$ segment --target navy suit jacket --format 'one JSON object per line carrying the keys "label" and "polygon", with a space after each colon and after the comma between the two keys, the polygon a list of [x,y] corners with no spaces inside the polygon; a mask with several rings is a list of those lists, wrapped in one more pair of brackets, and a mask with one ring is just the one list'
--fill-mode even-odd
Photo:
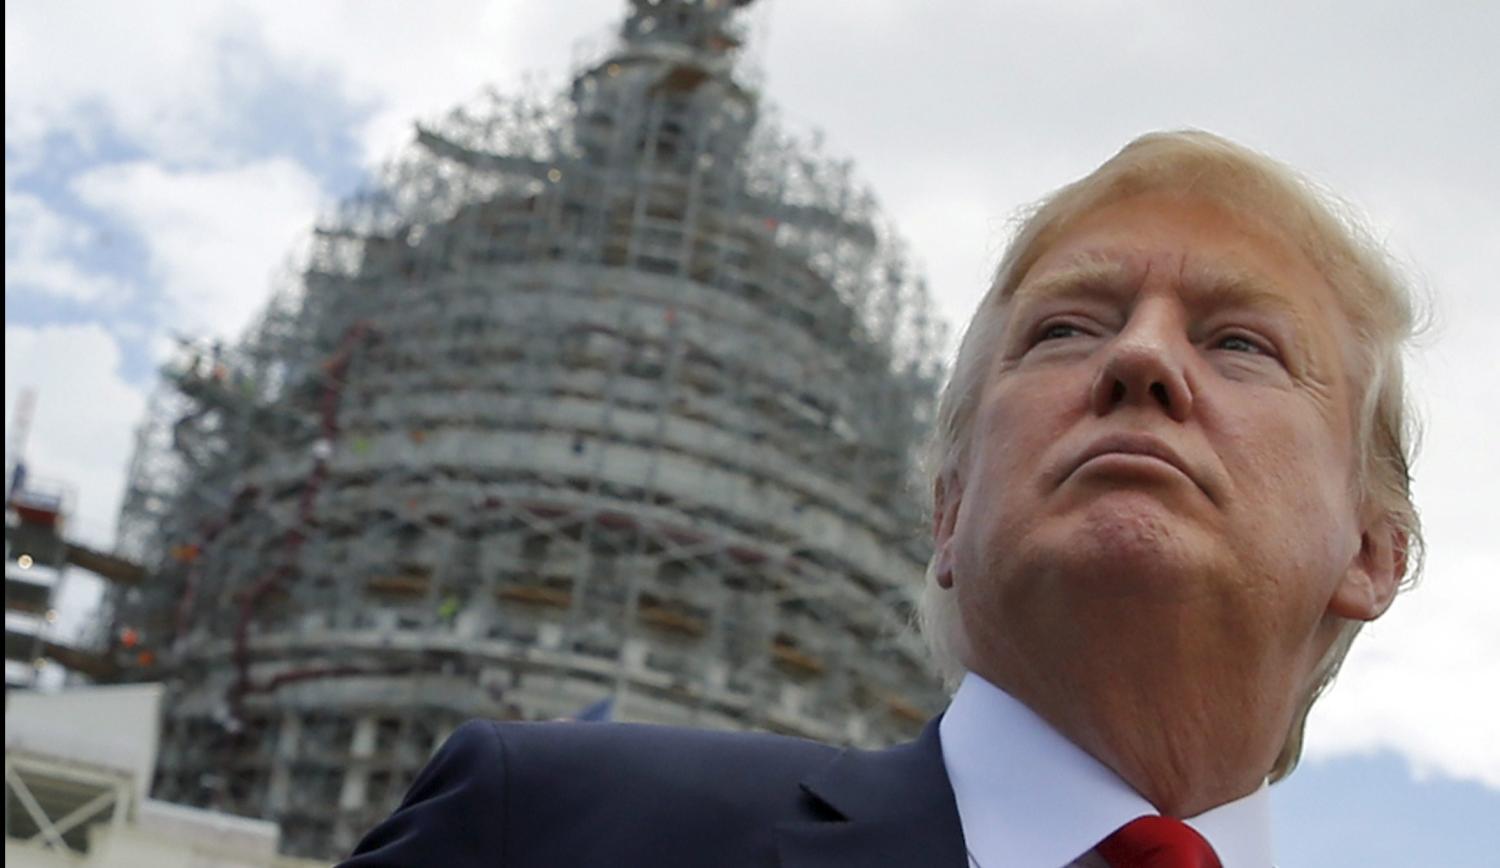
{"label": "navy suit jacket", "polygon": [[399,808],[361,841],[344,868],[392,866],[496,866],[500,868],[759,866],[766,868],[966,868],[966,853],[953,793],[942,760],[935,719],[916,740],[884,751],[846,750],[782,735],[715,732],[631,724],[470,722],[454,732],[414,782]]}

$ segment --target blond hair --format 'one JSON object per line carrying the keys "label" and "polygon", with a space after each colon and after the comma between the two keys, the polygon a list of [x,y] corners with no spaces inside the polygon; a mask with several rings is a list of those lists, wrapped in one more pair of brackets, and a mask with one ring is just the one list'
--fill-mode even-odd
{"label": "blond hair", "polygon": [[[967,463],[976,408],[992,353],[1004,324],[1004,302],[1047,248],[1081,217],[1112,203],[1150,191],[1190,196],[1211,201],[1292,241],[1333,289],[1356,336],[1356,354],[1351,379],[1355,385],[1356,489],[1362,509],[1381,515],[1401,536],[1405,570],[1400,583],[1408,587],[1419,573],[1422,549],[1420,522],[1411,496],[1409,469],[1416,433],[1403,385],[1402,349],[1414,332],[1413,296],[1388,257],[1346,205],[1281,163],[1213,134],[1195,130],[1153,133],[1137,138],[1091,174],[1052,193],[1024,215],[961,342],[952,373],[941,396],[927,462],[932,486]],[[940,673],[952,685],[963,672],[964,642],[955,596],[936,585],[936,553],[929,564],[916,620]],[[1334,678],[1363,622],[1348,620],[1318,665],[1268,777],[1274,782],[1288,775],[1300,756],[1307,714]]]}

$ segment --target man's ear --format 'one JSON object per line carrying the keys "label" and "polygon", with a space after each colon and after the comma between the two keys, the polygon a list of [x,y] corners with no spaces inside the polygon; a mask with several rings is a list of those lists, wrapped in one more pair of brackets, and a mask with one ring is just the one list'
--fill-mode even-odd
{"label": "man's ear", "polygon": [[1361,536],[1360,549],[1351,561],[1330,603],[1329,611],[1337,616],[1352,620],[1371,621],[1383,614],[1390,605],[1406,572],[1409,546],[1409,535],[1393,525],[1388,515],[1383,515],[1366,527]]}
{"label": "man's ear", "polygon": [[935,579],[940,587],[951,588],[953,584],[953,560],[951,543],[962,498],[963,489],[962,482],[955,471],[948,469],[940,473],[934,484],[933,505],[933,542],[935,550]]}

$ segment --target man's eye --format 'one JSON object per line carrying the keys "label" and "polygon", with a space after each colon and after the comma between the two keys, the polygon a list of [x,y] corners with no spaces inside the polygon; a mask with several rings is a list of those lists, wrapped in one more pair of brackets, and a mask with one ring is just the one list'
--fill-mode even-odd
{"label": "man's eye", "polygon": [[1231,334],[1221,338],[1216,342],[1215,347],[1235,352],[1241,352],[1259,354],[1266,354],[1266,350],[1255,341],[1242,335]]}
{"label": "man's eye", "polygon": [[1083,330],[1073,325],[1065,323],[1055,323],[1045,327],[1038,336],[1038,342],[1075,337],[1084,335]]}

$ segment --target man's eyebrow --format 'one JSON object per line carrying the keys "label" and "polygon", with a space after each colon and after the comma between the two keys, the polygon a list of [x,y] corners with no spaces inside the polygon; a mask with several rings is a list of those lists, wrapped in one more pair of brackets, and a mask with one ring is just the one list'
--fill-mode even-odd
{"label": "man's eyebrow", "polygon": [[1228,308],[1265,310],[1298,319],[1302,319],[1302,313],[1284,290],[1280,291],[1266,278],[1256,271],[1222,264],[1217,265],[1184,275],[1184,290],[1188,306],[1209,312]]}
{"label": "man's eyebrow", "polygon": [[1043,275],[1034,279],[1024,279],[1002,298],[1002,302],[1020,301],[1032,298],[1045,297],[1079,291],[1086,288],[1103,289],[1115,289],[1128,280],[1134,270],[1130,265],[1116,258],[1098,253],[1085,253],[1071,258],[1058,265],[1048,269]]}
{"label": "man's eyebrow", "polygon": [[[1267,310],[1301,319],[1301,312],[1284,291],[1280,291],[1259,271],[1229,263],[1216,263],[1210,266],[1188,271],[1183,277],[1182,286],[1186,303],[1193,308],[1205,311],[1233,308]],[[1140,278],[1138,266],[1111,255],[1095,252],[1080,254],[1052,267],[1036,279],[1025,279],[1001,300],[1011,302],[1094,291],[1107,295]]]}

